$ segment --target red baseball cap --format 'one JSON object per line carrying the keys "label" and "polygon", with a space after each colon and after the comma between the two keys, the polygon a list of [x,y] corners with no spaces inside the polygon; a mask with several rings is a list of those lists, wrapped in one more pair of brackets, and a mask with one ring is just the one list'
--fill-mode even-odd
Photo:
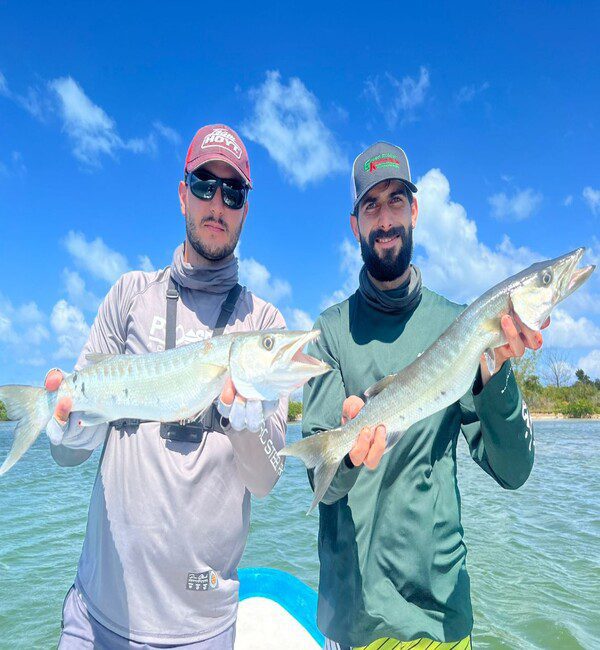
{"label": "red baseball cap", "polygon": [[248,155],[244,144],[238,134],[228,126],[221,124],[203,126],[198,130],[191,142],[186,156],[185,173],[192,172],[202,165],[210,161],[223,161],[232,166],[252,188]]}

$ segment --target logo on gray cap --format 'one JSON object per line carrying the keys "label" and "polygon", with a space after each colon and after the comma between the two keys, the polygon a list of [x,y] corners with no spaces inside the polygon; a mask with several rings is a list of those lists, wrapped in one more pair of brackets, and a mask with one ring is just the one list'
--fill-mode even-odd
{"label": "logo on gray cap", "polygon": [[406,155],[402,149],[394,145],[384,142],[377,142],[358,156],[354,162],[352,176],[352,191],[353,213],[355,213],[359,202],[370,189],[382,181],[394,179],[402,181],[413,193],[417,192],[417,188],[411,181],[409,164]]}

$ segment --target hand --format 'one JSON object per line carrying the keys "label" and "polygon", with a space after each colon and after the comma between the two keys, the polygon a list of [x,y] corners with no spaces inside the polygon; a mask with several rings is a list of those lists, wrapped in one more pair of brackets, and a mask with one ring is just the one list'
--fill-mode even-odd
{"label": "hand", "polygon": [[[72,399],[69,397],[63,397],[58,402],[55,408],[54,417],[63,428],[67,424],[72,408]],[[63,379],[63,375],[61,369],[53,368],[47,374],[44,383],[45,389],[50,392],[57,391]]]}
{"label": "hand", "polygon": [[[53,417],[46,426],[45,432],[53,445],[57,446],[61,444],[67,427],[70,413],[72,409],[72,399],[69,397],[64,397],[57,401]],[[57,391],[63,379],[62,371],[55,368],[49,371],[46,376],[44,382],[45,389],[50,392]]]}
{"label": "hand", "polygon": [[275,412],[279,403],[278,400],[270,401],[252,400],[248,400],[238,393],[231,379],[228,377],[221,393],[217,407],[218,412],[224,417],[228,418],[231,426],[234,430],[239,431],[246,429],[255,432],[259,431],[263,422]]}
{"label": "hand", "polygon": [[[526,326],[516,314],[514,316],[504,315],[501,320],[501,325],[507,340],[507,344],[494,349],[496,369],[499,369],[507,359],[515,357],[520,358],[524,353],[526,348],[537,350],[542,346],[543,340],[541,332],[532,329]],[[540,328],[545,329],[550,323],[549,317]]]}
{"label": "hand", "polygon": [[[374,431],[369,427],[364,427],[360,432],[355,444],[349,453],[350,459],[354,466],[359,466],[363,464],[369,469],[373,470],[377,467],[386,449],[386,427],[380,424],[376,426]],[[355,418],[364,405],[364,401],[360,397],[352,395],[344,400],[342,411],[342,424],[344,424],[349,420]]]}

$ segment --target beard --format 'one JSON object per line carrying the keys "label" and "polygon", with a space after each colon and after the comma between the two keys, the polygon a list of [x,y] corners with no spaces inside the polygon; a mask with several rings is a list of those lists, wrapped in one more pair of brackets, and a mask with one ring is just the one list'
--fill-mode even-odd
{"label": "beard", "polygon": [[200,221],[200,227],[198,227],[192,218],[186,212],[186,231],[187,239],[194,250],[203,257],[211,261],[218,261],[227,257],[232,254],[236,247],[241,233],[242,225],[241,222],[236,232],[232,233],[230,240],[225,244],[218,246],[203,241],[199,235],[199,230],[202,225],[212,222],[218,224],[224,229],[225,233],[229,233],[229,228],[227,224],[223,219],[211,216],[203,217]]}
{"label": "beard", "polygon": [[[403,226],[398,226],[385,231],[381,229],[372,230],[367,241],[359,231],[361,253],[366,269],[373,278],[381,282],[389,282],[397,279],[407,270],[411,262],[413,247],[413,229],[410,225],[408,230]],[[401,246],[398,254],[393,250],[386,250],[380,258],[375,249],[376,238],[397,236],[401,239]]]}

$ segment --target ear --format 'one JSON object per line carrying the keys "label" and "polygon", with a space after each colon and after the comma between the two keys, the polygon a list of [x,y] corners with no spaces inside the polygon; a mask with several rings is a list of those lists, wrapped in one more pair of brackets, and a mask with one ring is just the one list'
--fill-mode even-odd
{"label": "ear", "polygon": [[418,203],[417,199],[413,195],[413,201],[411,207],[411,219],[413,230],[416,226],[416,225],[418,217]]}
{"label": "ear", "polygon": [[350,216],[350,224],[354,235],[357,242],[360,242],[360,236],[358,224],[358,219],[356,215],[352,214]]}
{"label": "ear", "polygon": [[178,192],[179,196],[181,213],[185,216],[186,212],[186,203],[187,187],[184,181],[180,181],[178,188]]}

